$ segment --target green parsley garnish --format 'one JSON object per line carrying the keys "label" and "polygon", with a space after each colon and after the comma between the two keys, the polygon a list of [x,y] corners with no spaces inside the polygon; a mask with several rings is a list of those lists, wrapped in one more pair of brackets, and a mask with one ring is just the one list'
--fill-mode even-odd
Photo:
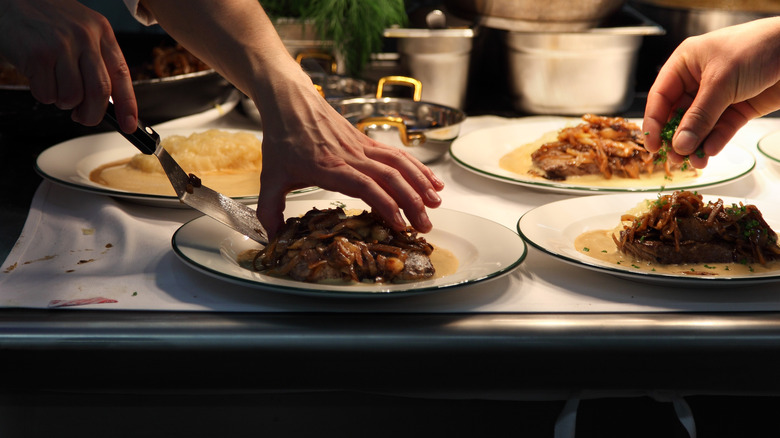
{"label": "green parsley garnish", "polygon": [[670,119],[663,127],[661,133],[661,139],[665,146],[671,146],[672,139],[680,123],[685,110],[679,107],[676,111],[675,116]]}
{"label": "green parsley garnish", "polygon": [[[675,111],[675,115],[663,126],[660,136],[662,141],[662,147],[657,153],[659,157],[655,160],[655,164],[664,163],[668,157],[668,152],[671,147],[673,137],[680,123],[685,110],[683,108],[679,108]],[[688,170],[690,164],[687,157],[684,157],[684,160],[680,170]],[[703,150],[699,149],[695,152],[698,157],[703,158],[704,154]]]}

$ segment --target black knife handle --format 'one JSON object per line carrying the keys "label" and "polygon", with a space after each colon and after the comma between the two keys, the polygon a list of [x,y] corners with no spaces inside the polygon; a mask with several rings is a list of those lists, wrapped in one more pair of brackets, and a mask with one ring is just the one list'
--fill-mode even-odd
{"label": "black knife handle", "polygon": [[160,135],[150,127],[145,125],[142,121],[138,120],[138,127],[135,132],[128,134],[123,131],[116,117],[115,110],[113,103],[109,100],[108,105],[103,121],[109,125],[127,139],[144,154],[154,154],[160,141]]}

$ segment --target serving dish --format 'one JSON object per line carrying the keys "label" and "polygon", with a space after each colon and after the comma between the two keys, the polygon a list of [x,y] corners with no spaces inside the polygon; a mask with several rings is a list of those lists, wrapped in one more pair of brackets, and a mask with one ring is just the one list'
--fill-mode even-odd
{"label": "serving dish", "polygon": [[[629,264],[618,264],[606,262],[580,252],[575,246],[575,239],[586,231],[614,229],[618,225],[621,215],[645,199],[653,199],[652,195],[647,194],[626,193],[573,198],[546,204],[528,211],[518,220],[517,227],[519,233],[528,244],[551,256],[572,265],[632,280],[655,284],[690,287],[730,286],[776,281],[780,280],[780,270],[761,273],[738,274],[733,271],[719,271],[718,275],[706,276],[694,276],[683,274],[659,272]],[[780,208],[770,202],[759,203],[740,198],[704,195],[704,201],[721,199],[727,204],[736,203],[755,204],[762,212],[768,224],[775,230],[780,229]]]}
{"label": "serving dish", "polygon": [[663,186],[647,181],[628,179],[621,179],[619,185],[606,186],[602,185],[570,183],[563,181],[554,181],[513,172],[499,167],[499,159],[522,145],[533,142],[551,132],[555,132],[564,127],[580,123],[582,119],[548,116],[537,116],[518,119],[506,125],[474,131],[460,137],[453,142],[450,148],[450,154],[458,165],[469,171],[488,178],[535,189],[574,194],[590,194],[624,192],[656,192],[662,189],[667,190],[693,189],[716,186],[736,181],[750,173],[755,168],[755,159],[750,152],[734,144],[730,144],[718,155],[710,159],[709,164],[696,178],[676,181],[665,181]]}
{"label": "serving dish", "polygon": [[[240,267],[236,259],[241,252],[258,247],[257,243],[205,216],[197,218],[185,224],[177,230],[172,239],[172,245],[176,254],[184,263],[200,272],[231,283],[279,292],[320,297],[376,297],[401,296],[433,292],[494,279],[511,271],[525,259],[526,245],[515,231],[481,217],[458,211],[440,208],[430,210],[429,214],[436,228],[424,236],[433,245],[452,251],[460,263],[454,274],[422,281],[396,284],[357,283],[353,284],[330,284],[308,283],[271,276]],[[354,199],[341,200],[293,200],[288,202],[285,212],[286,217],[301,215],[315,207],[322,209],[343,206],[348,209],[369,209],[364,202]]]}
{"label": "serving dish", "polygon": [[[35,170],[45,179],[75,189],[97,194],[110,196],[148,205],[163,207],[186,208],[176,196],[171,196],[125,191],[101,185],[90,180],[90,172],[102,165],[122,160],[138,154],[138,149],[117,133],[102,133],[72,139],[53,146],[43,151],[36,160]],[[160,129],[159,133],[163,138],[170,135],[191,135],[193,128],[181,129]],[[240,202],[248,204],[257,202],[257,194],[249,196],[232,197]],[[318,189],[314,187],[293,191],[289,196],[295,197]],[[263,135],[259,132],[255,132],[258,137]]]}

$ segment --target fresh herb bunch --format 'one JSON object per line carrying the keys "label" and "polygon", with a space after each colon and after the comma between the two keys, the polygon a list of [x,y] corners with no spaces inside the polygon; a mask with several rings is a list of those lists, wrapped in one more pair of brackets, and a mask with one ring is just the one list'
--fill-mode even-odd
{"label": "fresh herb bunch", "polygon": [[406,26],[408,20],[404,0],[261,0],[262,5],[271,18],[291,17],[312,20],[320,37],[324,40],[332,40],[337,50],[344,54],[345,68],[350,75],[359,76],[363,69],[370,59],[371,54],[379,51],[382,46],[384,29],[394,25]]}
{"label": "fresh herb bunch", "polygon": [[661,139],[664,145],[668,147],[671,146],[673,136],[681,121],[682,117],[684,113],[684,109],[678,108],[676,111],[675,116],[666,123],[662,129],[661,134]]}
{"label": "fresh herb bunch", "polygon": [[[675,116],[670,119],[663,127],[660,135],[662,142],[662,146],[658,153],[658,157],[655,162],[657,164],[666,162],[668,156],[668,152],[671,148],[672,139],[680,123],[685,110],[682,108],[678,108],[675,113]],[[686,171],[690,165],[687,155],[684,159],[681,169]],[[698,156],[701,152],[697,151]]]}

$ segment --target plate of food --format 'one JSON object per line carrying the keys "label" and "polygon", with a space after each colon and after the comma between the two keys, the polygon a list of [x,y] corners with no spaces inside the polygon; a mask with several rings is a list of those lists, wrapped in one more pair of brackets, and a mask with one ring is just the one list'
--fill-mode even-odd
{"label": "plate of food", "polygon": [[[169,207],[182,207],[155,156],[142,154],[119,133],[102,133],[68,140],[43,151],[36,160],[36,170],[43,177],[54,182],[80,190],[120,198],[151,205]],[[159,131],[163,146],[169,151],[186,172],[196,174],[206,186],[244,203],[256,203],[259,190],[262,133],[258,131],[213,129],[195,131],[191,129],[163,129]],[[317,189],[313,187],[292,192],[290,196],[305,194]]]}
{"label": "plate of food", "polygon": [[428,211],[435,228],[430,233],[419,235],[411,229],[401,232],[392,231],[358,199],[312,201],[294,200],[287,203],[285,213],[288,217],[285,227],[266,248],[205,216],[187,222],[176,231],[172,239],[173,250],[183,262],[198,271],[226,281],[246,286],[288,293],[324,297],[360,297],[403,296],[438,291],[493,279],[510,272],[524,260],[527,246],[515,231],[484,218],[462,212],[440,208]]}
{"label": "plate of food", "polygon": [[531,188],[576,194],[590,194],[624,192],[657,192],[663,190],[679,190],[711,187],[735,181],[747,175],[755,166],[755,159],[749,151],[731,143],[719,154],[709,160],[709,165],[704,169],[696,169],[686,163],[675,165],[667,160],[663,151],[652,155],[643,148],[645,134],[639,127],[641,121],[621,118],[586,115],[580,119],[563,117],[527,117],[501,126],[474,131],[456,139],[451,146],[450,154],[458,165],[481,176]]}
{"label": "plate of food", "polygon": [[571,264],[629,279],[653,283],[687,286],[701,286],[749,284],[780,280],[780,248],[775,230],[780,228],[780,209],[773,203],[764,202],[759,205],[745,199],[704,195],[689,191],[677,191],[666,194],[618,194],[573,198],[544,205],[531,210],[519,218],[517,229],[526,242],[546,253]]}

